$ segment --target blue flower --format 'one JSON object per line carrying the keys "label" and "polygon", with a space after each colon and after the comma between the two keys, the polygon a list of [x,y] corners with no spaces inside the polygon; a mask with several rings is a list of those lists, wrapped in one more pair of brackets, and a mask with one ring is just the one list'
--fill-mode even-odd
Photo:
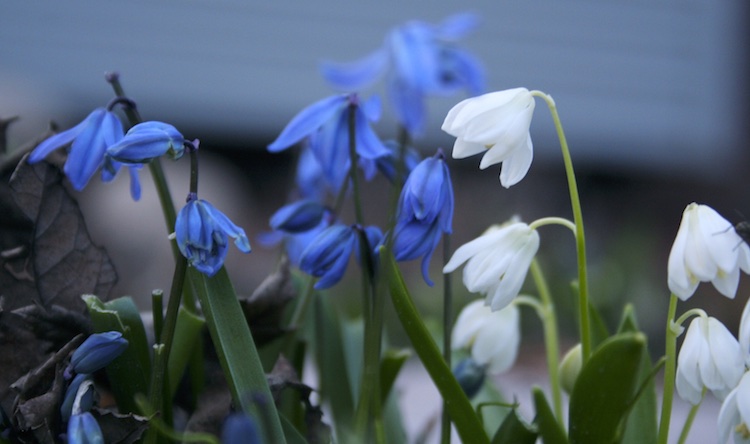
{"label": "blue flower", "polygon": [[482,387],[485,379],[485,374],[486,366],[478,364],[475,360],[470,357],[468,357],[461,360],[453,369],[453,373],[459,384],[469,399],[472,399],[479,391]]}
{"label": "blue flower", "polygon": [[206,201],[192,198],[180,211],[175,222],[175,236],[180,251],[187,259],[189,263],[201,272],[212,277],[223,265],[228,249],[228,237],[233,238],[235,244],[240,251],[248,254],[251,250],[249,241],[243,229],[231,222],[229,218]]}
{"label": "blue flower", "polygon": [[222,430],[222,443],[227,444],[243,443],[246,444],[261,444],[258,427],[253,419],[249,416],[243,413],[233,413],[228,416],[224,422]]}
{"label": "blue flower", "polygon": [[325,207],[315,200],[305,199],[284,206],[278,210],[271,216],[269,224],[275,230],[280,230],[289,233],[296,233],[308,231],[318,225],[326,212]]}
{"label": "blue flower", "polygon": [[412,171],[403,187],[398,204],[396,222],[393,235],[393,252],[397,261],[407,261],[422,257],[422,273],[427,284],[432,285],[428,272],[430,259],[443,233],[451,233],[454,202],[453,192],[448,168],[440,151],[436,156],[423,160]]}
{"label": "blue flower", "polygon": [[[93,111],[80,123],[72,128],[47,138],[33,150],[28,159],[28,163],[37,163],[49,155],[53,151],[72,143],[71,148],[63,169],[75,190],[82,191],[98,169],[105,165],[106,149],[123,139],[124,130],[121,123],[115,114],[104,108],[98,108]],[[102,180],[111,181],[118,169],[106,169],[102,170]],[[131,190],[140,189],[137,175],[131,175]],[[136,201],[140,197],[140,193],[131,193]]]}
{"label": "blue flower", "polygon": [[334,189],[338,189],[346,178],[350,167],[349,144],[349,109],[354,107],[356,151],[359,157],[359,166],[365,170],[365,177],[371,178],[376,170],[375,159],[387,154],[388,150],[378,138],[368,123],[380,119],[380,104],[376,96],[365,102],[360,102],[356,95],[335,95],[319,101],[305,108],[292,119],[282,131],[275,141],[268,145],[268,151],[279,152],[307,138],[309,142],[309,146],[320,166],[326,179]]}
{"label": "blue flower", "polygon": [[107,332],[91,334],[76,350],[71,357],[71,366],[76,373],[90,374],[106,366],[119,356],[128,347],[128,341],[122,337],[122,333],[115,331],[109,331]]}
{"label": "blue flower", "polygon": [[[82,373],[76,375],[71,382],[66,391],[60,411],[63,422],[68,422],[72,414],[90,410],[94,403],[94,390],[93,379],[91,375]],[[73,410],[76,398],[79,398],[78,405],[76,407],[77,411],[73,413]],[[82,386],[82,393],[79,397],[78,392]]]}
{"label": "blue flower", "polygon": [[315,284],[314,289],[324,289],[333,286],[342,278],[348,264],[351,255],[355,248],[357,240],[357,234],[353,227],[338,223],[326,228],[314,238],[301,254],[299,266],[302,271],[321,279]]}
{"label": "blue flower", "polygon": [[167,154],[174,159],[180,158],[184,153],[184,137],[173,125],[156,121],[148,121],[133,126],[119,142],[107,149],[107,154],[116,161],[127,164],[138,164],[148,162],[155,158]]}
{"label": "blue flower", "polygon": [[102,431],[96,420],[91,413],[87,412],[71,416],[67,430],[67,442],[70,444],[103,444],[104,442]]}
{"label": "blue flower", "polygon": [[465,88],[473,95],[479,94],[484,88],[484,75],[479,61],[471,54],[454,46],[453,42],[459,40],[476,27],[478,20],[474,14],[465,13],[452,16],[436,26],[420,21],[411,21],[389,32],[382,47],[360,60],[344,64],[327,62],[322,65],[321,70],[326,80],[337,88],[349,91],[359,90],[373,83],[387,73],[387,90],[398,120],[412,135],[419,135],[423,132],[426,120],[425,99],[427,95],[448,95]]}

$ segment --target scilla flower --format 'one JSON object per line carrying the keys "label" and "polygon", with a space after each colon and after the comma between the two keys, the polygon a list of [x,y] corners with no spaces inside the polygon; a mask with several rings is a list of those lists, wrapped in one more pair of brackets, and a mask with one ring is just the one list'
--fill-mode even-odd
{"label": "scilla flower", "polygon": [[717,398],[722,399],[736,386],[745,370],[744,359],[738,342],[722,323],[713,317],[698,316],[692,320],[679,353],[676,380],[677,391],[681,398],[695,405],[701,402],[704,387],[712,391]]}
{"label": "scilla flower", "polygon": [[518,308],[514,303],[500,310],[493,311],[481,300],[475,300],[464,307],[457,318],[452,335],[453,349],[470,348],[473,361],[485,367],[490,374],[497,374],[507,371],[512,366],[516,359],[520,340],[520,325]]}
{"label": "scilla flower", "polygon": [[[80,123],[72,128],[47,138],[32,151],[28,159],[28,163],[37,163],[46,157],[53,151],[72,143],[68,156],[63,169],[74,189],[79,191],[83,190],[93,176],[105,163],[106,151],[108,147],[115,144],[123,138],[124,131],[121,123],[115,114],[104,108],[97,108],[92,112]],[[140,197],[140,186],[136,172],[131,168],[131,193],[135,201]],[[115,174],[119,168],[119,164],[102,170],[102,180],[107,182],[113,179]]]}
{"label": "scilla flower", "polygon": [[670,291],[684,301],[692,296],[700,282],[711,282],[720,293],[729,298],[734,298],[738,287],[740,270],[750,273],[750,249],[734,230],[732,224],[708,206],[691,203],[684,211],[679,229],[668,259],[668,284]]}
{"label": "scilla flower", "polygon": [[115,331],[109,331],[107,332],[91,334],[76,350],[71,357],[71,366],[76,373],[90,374],[104,367],[110,363],[121,354],[128,347],[128,341],[122,337],[122,333]]}
{"label": "scilla flower", "polygon": [[329,83],[342,90],[355,91],[374,83],[386,73],[388,93],[398,120],[413,136],[423,133],[426,120],[425,99],[427,95],[448,95],[465,88],[472,94],[479,94],[484,86],[483,71],[477,59],[468,52],[456,47],[454,43],[476,28],[478,20],[475,14],[465,13],[452,16],[439,24],[435,25],[419,21],[411,21],[389,32],[382,47],[364,58],[350,63],[340,64],[327,62],[322,65],[322,74]]}
{"label": "scilla flower", "polygon": [[507,306],[520,291],[531,263],[539,247],[539,236],[536,230],[521,222],[513,222],[506,225],[493,225],[477,238],[459,247],[443,269],[444,273],[452,272],[466,261],[463,273],[463,283],[469,291],[482,293],[486,295],[485,303],[495,310],[499,310]]}
{"label": "scilla flower", "polygon": [[68,423],[67,434],[67,442],[70,444],[103,444],[104,440],[102,431],[96,420],[90,412],[83,412],[82,413],[73,415]]}
{"label": "scilla flower", "polygon": [[223,265],[228,249],[228,237],[232,237],[237,248],[244,253],[249,253],[251,249],[249,241],[243,229],[234,224],[229,218],[205,200],[191,199],[180,211],[176,218],[175,229],[175,237],[180,251],[187,259],[189,264],[201,272],[209,276],[216,274]]}
{"label": "scilla flower", "polygon": [[746,372],[741,378],[739,383],[729,394],[724,400],[721,407],[718,419],[719,439],[718,444],[726,444],[732,435],[734,444],[750,444],[750,372]]}
{"label": "scilla flower", "polygon": [[131,164],[145,163],[155,158],[167,154],[174,159],[180,158],[184,153],[184,137],[173,125],[156,121],[148,121],[133,126],[118,143],[107,148],[107,154],[115,160],[122,163]]}
{"label": "scilla flower", "polygon": [[534,96],[525,88],[517,88],[486,94],[465,100],[454,106],[448,113],[442,126],[443,131],[457,138],[451,155],[455,158],[463,158],[484,152],[479,168],[484,169],[494,164],[503,163],[499,178],[502,185],[507,188],[517,183],[524,178],[530,167],[533,157],[533,148],[529,129],[535,105]]}
{"label": "scilla flower", "polygon": [[258,428],[253,418],[244,413],[240,412],[230,414],[225,420],[222,429],[222,444],[234,444],[238,443],[253,444],[261,444],[261,440]]}
{"label": "scilla flower", "polygon": [[380,104],[376,97],[364,102],[360,101],[356,95],[335,95],[319,101],[305,108],[290,121],[275,141],[268,145],[268,150],[272,152],[280,152],[308,137],[309,148],[313,153],[324,175],[334,189],[338,189],[346,178],[350,167],[349,144],[349,117],[350,107],[354,108],[356,151],[360,159],[359,165],[365,170],[365,178],[371,178],[376,172],[375,159],[387,154],[388,150],[379,139],[370,126],[370,122],[378,121],[380,114]]}
{"label": "scilla flower", "polygon": [[299,265],[300,269],[313,276],[320,278],[315,285],[315,289],[324,289],[335,285],[343,276],[357,241],[357,234],[353,227],[337,223],[322,230],[308,245],[301,254]]}
{"label": "scilla flower", "polygon": [[393,253],[397,261],[407,261],[422,257],[422,274],[428,285],[432,285],[428,273],[430,259],[443,233],[451,233],[454,202],[453,192],[449,171],[441,152],[437,152],[436,156],[422,160],[411,172],[402,189],[398,205],[393,237]]}

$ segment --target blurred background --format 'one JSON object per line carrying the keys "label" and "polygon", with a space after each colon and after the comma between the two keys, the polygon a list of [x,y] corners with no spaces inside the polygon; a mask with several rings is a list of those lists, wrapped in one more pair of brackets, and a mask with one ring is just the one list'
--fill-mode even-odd
{"label": "blurred background", "polygon": [[[586,226],[593,301],[614,324],[626,300],[634,303],[643,327],[651,335],[654,354],[661,353],[661,337],[669,294],[666,284],[667,257],[684,207],[692,201],[709,204],[734,223],[750,216],[748,135],[748,2],[738,1],[680,0],[650,1],[582,0],[496,1],[472,1],[470,8],[481,17],[481,26],[461,43],[485,63],[488,91],[520,86],[542,90],[555,97],[576,167]],[[268,229],[268,217],[285,202],[293,184],[293,154],[270,154],[264,149],[298,110],[332,93],[317,71],[321,60],[352,61],[379,47],[389,29],[413,18],[435,23],[466,8],[466,2],[437,1],[427,4],[386,0],[371,4],[346,2],[173,1],[77,2],[5,2],[0,21],[0,117],[21,116],[8,133],[9,149],[19,148],[46,129],[50,120],[67,129],[113,97],[103,73],[117,70],[128,95],[136,101],[144,119],[170,121],[188,137],[202,139],[201,194],[247,230],[255,251],[246,257],[231,250],[227,264],[239,294],[248,294],[275,266],[279,251],[262,247],[256,238]],[[454,248],[480,234],[488,226],[517,214],[527,221],[546,216],[572,217],[559,147],[547,109],[539,102],[531,128],[536,158],[526,179],[507,191],[498,184],[498,165],[480,172],[478,157],[450,161],[457,206],[452,244]],[[146,306],[151,289],[169,287],[171,257],[156,197],[145,172],[142,201],[131,202],[125,177],[105,185],[94,180],[79,199],[96,242],[107,247],[121,277],[115,295],[131,294]],[[573,313],[570,282],[575,276],[574,242],[565,228],[543,228],[540,259],[553,283],[563,316]],[[728,301],[705,284],[684,307],[700,305],[735,330],[750,288],[744,276],[736,301]],[[438,129],[447,111],[465,95],[430,100],[430,119],[426,136],[414,142],[424,155],[452,147],[453,139]],[[377,222],[388,199],[378,178],[367,186],[366,216]],[[426,315],[440,316],[438,297],[415,276],[412,286]],[[187,190],[187,161],[165,165],[177,202]],[[387,103],[377,132],[385,139],[395,137],[396,125]],[[542,337],[537,319],[524,318],[525,342]],[[456,278],[454,285],[461,303],[471,300]],[[439,281],[440,258],[436,255],[431,276]],[[571,335],[576,333],[573,322],[560,327]],[[345,310],[348,299],[335,292]],[[384,92],[380,86],[364,94]],[[415,273],[418,263],[405,267]]]}

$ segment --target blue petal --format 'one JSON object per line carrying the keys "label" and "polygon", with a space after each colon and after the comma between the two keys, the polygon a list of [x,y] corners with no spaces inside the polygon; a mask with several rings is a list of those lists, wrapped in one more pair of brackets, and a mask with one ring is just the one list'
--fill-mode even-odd
{"label": "blue petal", "polygon": [[388,154],[389,150],[378,137],[372,129],[361,110],[358,108],[356,118],[356,129],[355,127],[357,142],[357,154],[362,157],[368,159],[374,159]]}
{"label": "blue petal", "polygon": [[287,148],[293,145],[316,131],[328,121],[348,103],[348,99],[346,95],[336,95],[320,100],[305,108],[292,119],[282,131],[275,141],[268,145],[267,149],[271,152],[278,152]]}
{"label": "blue petal", "polygon": [[395,76],[399,78],[405,87],[420,90],[425,90],[432,84],[437,73],[438,64],[437,59],[437,49],[431,27],[421,22],[413,22],[393,31],[390,35],[390,43],[394,59]]}
{"label": "blue petal", "polygon": [[129,166],[130,186],[130,190],[131,196],[134,201],[138,201],[141,196],[141,187],[138,174],[138,170],[142,168],[142,165],[138,164]]}
{"label": "blue petal", "polygon": [[222,444],[234,444],[238,443],[249,444],[261,444],[258,428],[252,418],[244,413],[233,413],[227,417],[223,424],[222,433]]}
{"label": "blue petal", "polygon": [[377,122],[380,118],[382,110],[382,106],[380,98],[378,95],[373,95],[368,99],[359,103],[359,107],[366,118],[371,122]]}
{"label": "blue petal", "polygon": [[76,138],[72,145],[64,170],[74,188],[80,191],[86,186],[90,179],[103,163],[106,149],[112,144],[123,138],[123,129],[119,119],[112,113],[100,108],[101,112],[93,112],[86,121],[90,122],[86,127]]}
{"label": "blue petal", "polygon": [[173,158],[179,158],[184,152],[184,138],[174,126],[162,122],[151,121],[134,125],[120,142],[108,148],[106,153],[116,160],[125,163],[144,163],[168,153]]}
{"label": "blue petal", "polygon": [[128,341],[122,337],[122,333],[115,331],[109,331],[107,332],[91,334],[76,350],[71,357],[71,364],[75,373],[83,373],[90,374],[106,366],[121,354],[128,345]]}
{"label": "blue petal", "polygon": [[390,100],[398,122],[406,128],[409,133],[416,137],[423,134],[426,123],[426,110],[424,90],[428,86],[424,85],[422,89],[407,84],[401,79],[394,76],[388,84],[388,91]]}
{"label": "blue petal", "polygon": [[218,210],[206,201],[202,202],[210,209],[210,213],[213,218],[214,222],[219,229],[228,236],[234,239],[235,246],[241,251],[248,254],[251,250],[251,247],[249,241],[243,229],[232,222],[225,214]]}
{"label": "blue petal", "polygon": [[269,224],[275,230],[282,230],[288,232],[301,232],[306,231],[318,225],[325,212],[325,208],[315,200],[306,199],[286,205],[278,210],[271,216]]}
{"label": "blue petal", "polygon": [[102,431],[96,420],[90,412],[84,412],[83,413],[72,416],[68,424],[67,433],[67,442],[70,444],[103,444],[104,442]]}
{"label": "blue petal", "polygon": [[465,51],[455,48],[446,48],[441,52],[439,81],[435,84],[435,88],[429,92],[433,94],[448,95],[465,88],[471,95],[477,95],[483,92],[485,87],[484,72],[482,65],[476,57]]}
{"label": "blue petal", "polygon": [[30,163],[35,163],[40,161],[43,159],[53,151],[70,143],[84,130],[89,123],[92,116],[104,111],[106,111],[102,108],[98,108],[91,113],[81,122],[72,128],[47,138],[34,149],[29,156],[28,161]]}
{"label": "blue petal", "polygon": [[321,63],[320,70],[323,78],[335,88],[346,91],[357,91],[366,88],[374,83],[385,71],[388,66],[388,53],[386,48],[380,48],[372,53],[356,61],[347,63],[325,62]]}

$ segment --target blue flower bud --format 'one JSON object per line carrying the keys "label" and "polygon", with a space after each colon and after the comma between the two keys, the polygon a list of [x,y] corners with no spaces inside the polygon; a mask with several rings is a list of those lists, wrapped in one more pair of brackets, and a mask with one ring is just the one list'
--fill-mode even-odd
{"label": "blue flower bud", "polygon": [[209,276],[216,274],[223,265],[228,249],[228,237],[232,237],[237,248],[244,253],[249,253],[251,249],[249,241],[243,229],[231,222],[228,217],[215,208],[207,201],[195,199],[189,201],[180,211],[176,219],[175,228],[175,235],[179,250],[197,270]]}
{"label": "blue flower bud", "polygon": [[233,413],[226,418],[222,430],[222,438],[221,440],[223,444],[233,444],[237,443],[250,444],[261,444],[258,428],[253,419],[249,416],[243,413]]}
{"label": "blue flower bud", "polygon": [[320,222],[326,210],[321,204],[313,200],[302,200],[284,206],[275,212],[270,219],[270,226],[275,230],[280,230],[289,233],[298,233],[310,230],[320,224]]}
{"label": "blue flower bud", "polygon": [[70,444],[103,444],[104,440],[101,428],[91,413],[86,412],[71,416],[68,426],[67,433],[67,442]]}
{"label": "blue flower bud", "polygon": [[485,367],[479,364],[470,357],[462,360],[453,368],[453,373],[461,387],[469,399],[473,398],[481,388],[484,382],[485,376]]}
{"label": "blue flower bud", "polygon": [[357,240],[357,235],[352,227],[341,224],[334,224],[324,230],[314,238],[301,254],[299,267],[303,271],[320,279],[315,285],[315,289],[323,289],[331,287],[342,278],[348,264],[351,254],[355,247]]}
{"label": "blue flower bud", "polygon": [[71,365],[76,373],[90,374],[104,367],[110,363],[122,353],[128,345],[128,341],[122,337],[121,333],[117,331],[110,331],[90,335],[78,348],[73,354],[71,360]]}
{"label": "blue flower bud", "polygon": [[173,159],[179,159],[184,153],[184,136],[173,126],[159,121],[148,121],[133,126],[118,143],[107,148],[107,154],[115,160],[127,164],[136,164],[145,163],[166,154]]}
{"label": "blue flower bud", "polygon": [[[93,385],[93,380],[90,374],[81,373],[76,375],[71,382],[66,391],[60,411],[63,422],[67,422],[72,414],[90,410],[94,403],[95,391]],[[83,391],[80,395],[77,411],[73,412],[75,401],[78,396],[79,389]]]}

